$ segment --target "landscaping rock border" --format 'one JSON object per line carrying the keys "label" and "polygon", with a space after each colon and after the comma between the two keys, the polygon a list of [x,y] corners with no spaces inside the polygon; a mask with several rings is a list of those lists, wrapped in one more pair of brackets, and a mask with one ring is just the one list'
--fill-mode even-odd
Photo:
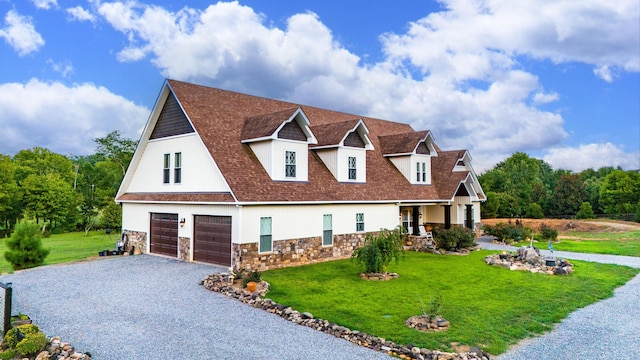
{"label": "landscaping rock border", "polygon": [[290,307],[279,304],[267,298],[262,298],[268,290],[268,282],[262,292],[257,291],[253,293],[233,286],[233,275],[224,273],[208,275],[201,283],[205,288],[238,300],[246,304],[269,312],[300,325],[306,326],[346,340],[358,345],[363,346],[404,359],[435,360],[490,360],[490,355],[475,347],[474,352],[458,353],[448,353],[416,347],[411,344],[404,346],[396,344],[383,338],[377,337],[341,326],[322,319],[315,318],[312,314],[307,312],[301,313]]}
{"label": "landscaping rock border", "polygon": [[393,279],[399,278],[399,275],[396,273],[391,273],[385,272],[383,273],[361,273],[359,276],[361,279],[375,281],[387,281]]}
{"label": "landscaping rock border", "polygon": [[[567,275],[573,273],[573,265],[566,260],[556,258],[550,259],[546,259],[542,257],[537,249],[524,246],[518,249],[516,253],[510,253],[504,252],[501,254],[497,254],[486,256],[483,260],[489,265],[507,268],[513,271],[528,271],[534,273],[540,273],[550,275]],[[556,264],[552,266],[546,265],[546,260],[553,260]]]}
{"label": "landscaping rock border", "polygon": [[405,324],[409,327],[413,328],[419,331],[426,332],[435,332],[446,331],[450,326],[450,322],[446,320],[439,316],[432,319],[426,315],[419,315],[417,316],[413,316],[406,320]]}
{"label": "landscaping rock border", "polygon": [[421,236],[416,236],[410,235],[408,238],[412,245],[405,245],[405,250],[412,251],[426,252],[428,253],[444,255],[468,255],[470,252],[480,250],[482,245],[476,243],[471,247],[467,248],[459,249],[455,251],[447,251],[443,249],[438,249],[435,240],[430,240],[425,237]]}

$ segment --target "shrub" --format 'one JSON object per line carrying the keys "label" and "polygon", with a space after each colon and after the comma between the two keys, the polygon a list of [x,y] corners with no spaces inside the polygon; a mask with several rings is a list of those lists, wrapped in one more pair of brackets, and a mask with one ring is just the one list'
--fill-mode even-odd
{"label": "shrub", "polygon": [[365,236],[364,246],[359,248],[355,249],[352,255],[352,259],[364,266],[364,273],[382,273],[392,260],[398,263],[400,258],[404,255],[404,250],[403,241],[405,233],[404,229],[399,226],[392,230],[383,229],[376,235],[369,233]]}
{"label": "shrub", "polygon": [[24,339],[19,342],[16,346],[16,350],[23,356],[27,355],[31,355],[41,351],[47,346],[48,340],[45,334],[41,332],[36,332],[38,333],[27,334]]}
{"label": "shrub", "polygon": [[539,204],[535,203],[531,203],[528,208],[526,214],[526,218],[540,219],[544,218],[544,214],[542,208]]}
{"label": "shrub", "polygon": [[14,270],[25,269],[42,265],[50,250],[42,248],[41,236],[39,226],[36,224],[23,220],[16,225],[15,230],[11,237],[5,240],[5,244],[9,250],[4,253],[5,258],[11,265]]}
{"label": "shrub", "polygon": [[558,231],[548,226],[544,223],[543,222],[540,226],[540,233],[541,237],[543,240],[547,240],[556,241],[558,236]]}
{"label": "shrub", "polygon": [[488,225],[483,225],[483,230],[486,234],[494,236],[500,241],[507,243],[524,240],[529,238],[532,236],[533,232],[531,228],[519,225],[499,223],[494,226]]}
{"label": "shrub", "polygon": [[590,203],[588,202],[583,202],[579,210],[576,215],[577,220],[578,219],[591,219],[595,217],[593,209]]}
{"label": "shrub", "polygon": [[475,238],[473,231],[467,228],[455,226],[447,229],[438,228],[434,229],[434,239],[438,248],[444,249],[448,251],[452,251],[473,246]]}
{"label": "shrub", "polygon": [[10,360],[14,359],[16,355],[16,351],[13,349],[8,349],[4,351],[0,351],[0,360]]}
{"label": "shrub", "polygon": [[27,335],[32,334],[39,333],[40,331],[39,327],[34,324],[28,324],[22,325],[9,329],[6,333],[3,339],[3,343],[6,347],[11,348],[16,348],[16,346],[19,342],[17,333],[19,332],[26,337]]}
{"label": "shrub", "polygon": [[243,287],[246,287],[249,282],[254,282],[259,283],[261,280],[261,273],[257,270],[255,270],[251,272],[246,276],[244,276],[242,281],[243,285]]}

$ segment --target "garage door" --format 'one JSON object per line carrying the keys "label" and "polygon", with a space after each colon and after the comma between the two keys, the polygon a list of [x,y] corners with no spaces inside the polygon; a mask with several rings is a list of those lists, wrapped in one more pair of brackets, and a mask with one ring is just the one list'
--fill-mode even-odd
{"label": "garage door", "polygon": [[169,255],[167,256],[177,257],[178,247],[178,214],[152,213],[151,218],[150,252],[156,254]]}
{"label": "garage door", "polygon": [[194,221],[194,253],[193,257],[194,261],[198,261],[227,266],[231,265],[231,216],[204,216],[196,215]]}

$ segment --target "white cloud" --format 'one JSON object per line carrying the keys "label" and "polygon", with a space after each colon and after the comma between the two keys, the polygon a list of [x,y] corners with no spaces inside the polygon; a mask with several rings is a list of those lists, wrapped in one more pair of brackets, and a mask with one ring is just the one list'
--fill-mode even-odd
{"label": "white cloud", "polygon": [[34,79],[26,83],[6,83],[0,85],[0,126],[3,130],[0,134],[0,153],[12,153],[35,146],[42,146],[59,153],[80,155],[93,153],[95,146],[92,139],[103,136],[114,130],[120,130],[125,136],[136,139],[149,114],[149,109],[135,104],[120,96],[112,93],[104,87],[99,87],[92,84],[79,84],[68,86],[58,82],[44,82]]}
{"label": "white cloud", "polygon": [[610,69],[606,64],[602,66],[594,69],[593,71],[596,76],[609,83],[613,82],[613,75]]}
{"label": "white cloud", "polygon": [[17,51],[20,56],[24,56],[28,54],[36,51],[45,44],[45,42],[39,33],[36,31],[31,18],[22,16],[12,9],[6,14],[5,21],[6,25],[4,28],[0,28],[0,37],[3,37],[8,44]]}
{"label": "white cloud", "polygon": [[540,151],[560,144],[568,135],[561,115],[537,107],[560,99],[561,94],[546,91],[537,76],[522,68],[520,60],[525,57],[561,63],[582,62],[598,67],[594,74],[604,79],[614,71],[640,71],[640,35],[637,31],[637,16],[640,6],[637,0],[622,0],[618,2],[558,0],[523,0],[518,2],[467,0],[442,0],[443,10],[411,23],[404,34],[384,34],[381,38],[385,58],[377,63],[365,63],[336,40],[317,15],[311,13],[295,14],[287,19],[286,27],[278,28],[269,24],[264,16],[237,2],[217,3],[203,10],[186,7],[174,13],[158,6],[129,1],[98,3],[96,13],[128,38],[128,44],[116,54],[119,61],[138,61],[148,58],[167,77],[366,115],[410,123],[417,129],[432,129],[443,149],[469,148],[477,162],[487,163],[483,159],[505,158],[515,151]]}
{"label": "white cloud", "polygon": [[54,72],[61,73],[62,77],[66,78],[71,74],[73,73],[73,67],[70,62],[66,62],[58,63],[54,62],[52,59],[48,59],[47,64],[51,65],[51,67]]}
{"label": "white cloud", "polygon": [[590,168],[597,169],[604,166],[618,166],[629,170],[640,169],[640,151],[634,152],[626,152],[622,146],[617,146],[608,142],[604,143],[585,144],[577,147],[561,147],[550,149],[543,159],[554,168],[571,170],[577,172]]}
{"label": "white cloud", "polygon": [[37,9],[43,9],[47,10],[53,7],[53,8],[57,8],[58,7],[57,0],[32,0]]}
{"label": "white cloud", "polygon": [[95,22],[96,20],[95,16],[89,11],[80,6],[76,6],[78,7],[69,8],[65,9],[70,16],[72,20],[79,21],[84,21]]}

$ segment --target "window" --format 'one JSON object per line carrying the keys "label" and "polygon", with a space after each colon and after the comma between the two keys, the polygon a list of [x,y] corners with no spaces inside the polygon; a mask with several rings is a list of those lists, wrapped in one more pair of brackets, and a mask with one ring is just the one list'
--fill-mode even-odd
{"label": "window", "polygon": [[261,253],[268,252],[272,251],[272,217],[260,217],[260,229],[259,252]]}
{"label": "window", "polygon": [[181,183],[181,165],[182,159],[181,154],[182,153],[178,152],[174,154],[174,183],[178,184]]}
{"label": "window", "polygon": [[356,231],[364,231],[364,213],[356,213]]}
{"label": "window", "polygon": [[416,165],[416,182],[421,182],[426,183],[426,163],[424,162],[417,162]]}
{"label": "window", "polygon": [[332,219],[332,215],[330,214],[327,214],[323,215],[323,236],[322,245],[325,246],[329,246],[333,245]]}
{"label": "window", "polygon": [[167,184],[170,183],[170,154],[164,154],[164,159],[163,178],[163,183]]}
{"label": "window", "polygon": [[348,157],[348,178],[351,180],[356,180],[357,176],[356,161],[356,157]]}
{"label": "window", "polygon": [[296,176],[296,152],[292,151],[286,151],[285,154],[285,177],[291,178],[295,178]]}

